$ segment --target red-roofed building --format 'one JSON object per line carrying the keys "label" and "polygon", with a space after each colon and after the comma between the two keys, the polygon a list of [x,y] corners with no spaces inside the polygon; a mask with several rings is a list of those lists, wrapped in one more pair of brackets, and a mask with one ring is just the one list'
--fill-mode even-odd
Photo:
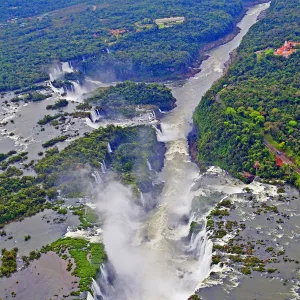
{"label": "red-roofed building", "polygon": [[295,47],[300,44],[299,42],[287,41],[286,41],[283,46],[277,49],[274,53],[274,55],[278,55],[287,57],[296,51]]}
{"label": "red-roofed building", "polygon": [[278,167],[282,167],[283,165],[283,160],[278,156],[276,156],[276,166]]}

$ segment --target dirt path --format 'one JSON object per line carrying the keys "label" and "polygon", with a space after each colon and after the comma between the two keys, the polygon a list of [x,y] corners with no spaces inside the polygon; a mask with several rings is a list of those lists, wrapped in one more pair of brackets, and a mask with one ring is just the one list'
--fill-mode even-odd
{"label": "dirt path", "polygon": [[[300,168],[296,167],[296,166],[293,161],[291,161],[283,151],[279,150],[272,145],[268,142],[265,139],[264,142],[265,144],[271,152],[276,156],[279,156],[285,164],[287,164],[293,167],[295,171],[299,174],[300,174]],[[278,155],[277,152],[281,152],[281,155]]]}

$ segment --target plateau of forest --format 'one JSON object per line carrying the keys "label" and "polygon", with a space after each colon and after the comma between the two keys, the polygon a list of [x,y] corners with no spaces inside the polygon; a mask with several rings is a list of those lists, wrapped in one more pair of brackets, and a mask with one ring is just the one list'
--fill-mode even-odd
{"label": "plateau of forest", "polygon": [[207,92],[194,114],[195,129],[197,133],[196,145],[197,149],[196,159],[200,162],[206,161],[220,166],[241,178],[249,178],[251,174],[267,179],[284,179],[300,188],[300,177],[299,173],[300,161],[300,95],[299,91],[300,87],[300,50],[287,57],[273,55],[276,48],[281,47],[285,41],[300,42],[300,8],[298,0],[285,1],[281,0],[274,0],[264,19],[252,27],[239,48],[233,63],[226,75]]}
{"label": "plateau of forest", "polygon": [[[48,79],[48,69],[56,61],[70,61],[86,74],[106,80],[147,79],[175,78],[184,73],[190,72],[190,68],[199,57],[199,49],[233,31],[236,23],[244,11],[244,5],[254,1],[228,0],[176,1],[153,1],[145,0],[139,1],[95,0],[49,1],[43,2],[36,0],[29,2],[10,0],[0,4],[1,13],[0,26],[0,91],[10,90],[28,86],[34,83]],[[183,21],[179,22],[171,22],[166,19],[165,23],[157,23],[159,18],[181,17]]]}

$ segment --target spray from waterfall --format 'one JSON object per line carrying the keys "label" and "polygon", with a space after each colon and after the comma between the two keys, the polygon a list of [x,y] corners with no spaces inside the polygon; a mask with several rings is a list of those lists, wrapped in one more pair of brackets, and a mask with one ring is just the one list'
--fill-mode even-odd
{"label": "spray from waterfall", "polygon": [[[178,236],[178,241],[165,241],[158,247],[152,244],[151,237],[144,226],[147,222],[149,215],[138,202],[130,189],[116,182],[111,182],[105,187],[101,187],[98,197],[97,211],[104,216],[103,239],[108,257],[109,263],[102,268],[100,278],[93,285],[94,299],[111,300],[115,299],[122,300],[155,300],[159,299],[166,300],[172,299],[177,300],[186,300],[194,291],[199,282],[209,274],[211,251],[211,245],[207,237],[205,229],[192,235],[191,243],[186,243],[186,236]],[[142,206],[151,206],[150,200],[141,193],[140,200]],[[115,274],[109,278],[108,273]],[[189,227],[189,223],[182,226]]]}
{"label": "spray from waterfall", "polygon": [[96,183],[99,184],[103,183],[103,181],[98,171],[97,170],[93,172],[92,175],[94,178]]}
{"label": "spray from waterfall", "polygon": [[[205,180],[206,184],[202,186],[203,179],[199,173],[197,166],[190,161],[186,136],[189,130],[193,111],[198,104],[202,96],[221,75],[219,66],[223,65],[228,59],[229,53],[237,47],[242,37],[250,26],[245,29],[242,24],[240,33],[237,38],[209,53],[211,57],[201,65],[201,72],[182,86],[173,88],[173,93],[178,102],[177,108],[165,116],[157,131],[157,140],[167,142],[167,150],[164,168],[160,175],[165,182],[161,196],[155,209],[149,211],[144,209],[149,200],[146,194],[140,193],[139,200],[135,198],[130,190],[119,183],[112,182],[99,193],[98,211],[104,215],[103,238],[111,268],[115,274],[113,282],[107,280],[107,276],[101,275],[97,282],[102,295],[94,295],[94,299],[101,297],[105,300],[186,300],[209,274],[212,255],[212,243],[209,239],[206,230],[205,216],[212,207],[223,198],[228,183],[219,185],[221,192],[216,189],[215,194],[208,193],[214,184],[218,174],[213,174]],[[245,16],[251,19],[249,23],[254,24],[257,16],[263,8],[256,10],[255,16]],[[191,221],[195,221],[200,225],[196,230],[190,230]],[[230,189],[235,189],[234,184]]]}
{"label": "spray from waterfall", "polygon": [[60,89],[54,87],[52,81],[65,81],[65,74],[69,73],[73,73],[77,71],[73,66],[71,62],[56,62],[49,70],[49,75],[50,81],[49,85],[54,92],[55,93],[59,94],[68,100],[73,101],[82,102],[86,94],[96,89],[97,87],[102,86],[101,82],[94,81],[87,78],[82,82],[80,82],[77,80],[72,81],[63,88],[58,88]]}

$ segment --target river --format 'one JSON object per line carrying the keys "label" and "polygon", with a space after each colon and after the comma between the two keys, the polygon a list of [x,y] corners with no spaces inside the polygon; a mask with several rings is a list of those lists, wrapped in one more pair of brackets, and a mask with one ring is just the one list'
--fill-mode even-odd
{"label": "river", "polygon": [[[224,64],[229,60],[231,52],[238,47],[243,37],[257,20],[258,15],[270,5],[261,4],[249,9],[246,15],[238,25],[240,32],[233,40],[207,53],[210,57],[201,64],[201,71],[193,77],[181,82],[172,82],[168,83],[177,101],[177,107],[163,118],[161,124],[162,131],[157,133],[158,140],[166,142],[167,148],[164,167],[160,175],[165,184],[156,209],[149,213],[142,212],[139,208],[130,202],[130,191],[116,183],[111,183],[101,194],[99,201],[99,210],[106,215],[107,219],[104,228],[103,236],[110,264],[103,267],[101,277],[93,286],[94,293],[107,300],[113,299],[126,300],[132,299],[155,300],[160,299],[185,300],[199,287],[201,283],[210,273],[210,268],[212,253],[212,243],[207,236],[204,219],[206,215],[213,206],[228,194],[241,191],[244,186],[236,187],[239,183],[220,170],[212,167],[206,174],[213,186],[213,178],[217,178],[221,190],[201,185],[204,174],[200,174],[197,165],[191,162],[188,151],[187,136],[191,129],[193,112],[204,94],[224,73]],[[189,236],[189,229],[192,221],[202,222],[203,228],[199,233]],[[110,206],[105,208],[102,204],[105,197],[110,197]],[[91,295],[87,299],[94,299]]]}

